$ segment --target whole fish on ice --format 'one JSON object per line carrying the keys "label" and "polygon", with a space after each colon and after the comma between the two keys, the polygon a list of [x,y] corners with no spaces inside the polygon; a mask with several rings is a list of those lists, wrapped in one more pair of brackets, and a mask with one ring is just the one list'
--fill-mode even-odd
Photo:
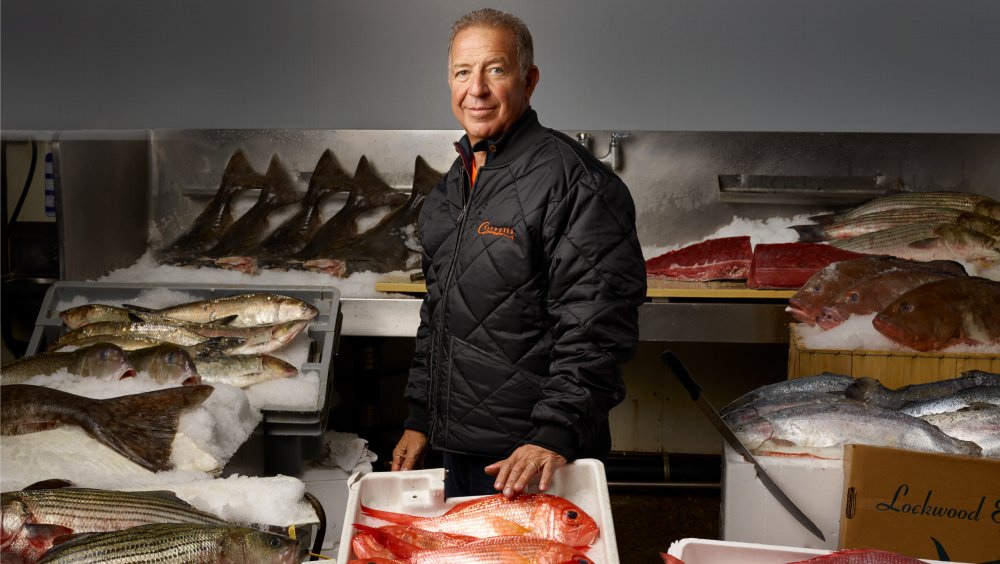
{"label": "whole fish on ice", "polygon": [[789,307],[785,310],[798,321],[815,326],[817,318],[822,314],[822,309],[850,287],[872,277],[885,273],[903,270],[908,271],[917,269],[943,273],[958,276],[967,274],[964,268],[960,263],[952,261],[917,262],[889,256],[871,255],[848,260],[834,262],[823,268],[807,280],[793,296],[789,298]]}
{"label": "whole fish on ice", "polygon": [[219,383],[244,388],[260,383],[276,379],[292,377],[298,374],[299,370],[294,366],[276,357],[264,354],[236,354],[229,355],[206,357],[196,359],[196,366],[204,382],[215,384]]}
{"label": "whole fish on ice", "polygon": [[723,407],[720,411],[720,415],[724,416],[739,409],[759,400],[765,400],[785,394],[801,392],[816,393],[830,392],[836,394],[841,394],[855,381],[854,377],[827,372],[811,376],[786,380],[756,388],[740,396]]}
{"label": "whole fish on ice", "polygon": [[959,277],[924,284],[903,294],[878,314],[871,322],[876,330],[896,342],[920,351],[940,350],[949,346],[959,344],[1000,344],[1000,286],[1000,282],[978,277]]}
{"label": "whole fish on ice", "polygon": [[1000,386],[987,385],[965,388],[946,396],[908,404],[900,408],[900,412],[911,416],[922,417],[928,415],[953,412],[978,406],[1000,406]]}
{"label": "whole fish on ice", "polygon": [[27,562],[35,562],[50,548],[57,537],[77,533],[114,531],[140,525],[155,523],[183,523],[226,524],[224,520],[195,508],[169,491],[123,491],[69,487],[33,489],[32,488],[1,493],[3,519],[1,548],[4,562],[15,557]]}
{"label": "whole fish on ice", "polygon": [[192,355],[188,350],[181,346],[170,343],[163,343],[155,346],[133,350],[126,353],[129,360],[137,371],[147,373],[160,384],[196,385],[201,383],[201,378]]}
{"label": "whole fish on ice", "polygon": [[227,525],[162,523],[137,526],[119,531],[73,535],[50,550],[39,562],[49,564],[79,564],[99,562],[106,564],[143,564],[154,562],[158,564],[227,563],[254,564],[299,564],[306,556],[308,550],[297,541],[285,536],[250,528]]}
{"label": "whole fish on ice", "polygon": [[982,449],[974,443],[953,438],[922,419],[896,411],[873,406],[848,403],[797,406],[769,413],[740,425],[734,431],[746,448],[759,453],[798,454],[840,458],[845,444],[861,444],[892,447],[922,451],[978,456]]}
{"label": "whole fish on ice", "polygon": [[548,539],[518,535],[478,539],[463,545],[418,551],[408,558],[397,560],[397,562],[409,564],[593,564],[593,560],[587,557],[584,548],[569,546],[563,543]]}
{"label": "whole fish on ice", "polygon": [[788,564],[905,564],[924,564],[924,561],[894,552],[871,549],[847,549],[805,560],[796,561]]}
{"label": "whole fish on ice", "polygon": [[15,384],[4,387],[0,399],[0,435],[21,435],[55,428],[66,425],[79,427],[96,440],[144,468],[154,472],[171,468],[170,457],[181,411],[201,404],[214,391],[211,386],[185,386],[99,400],[80,396],[41,386]]}
{"label": "whole fish on ice", "polygon": [[920,417],[937,427],[947,434],[957,439],[974,442],[982,448],[982,456],[996,458],[1000,458],[1000,406],[985,404],[977,404],[957,411],[926,415]]}
{"label": "whole fish on ice", "polygon": [[870,404],[891,409],[900,409],[909,404],[938,400],[949,397],[964,389],[982,386],[1000,386],[1000,374],[973,371],[964,374],[960,377],[919,384],[906,385],[896,389],[887,388],[876,379],[861,376],[843,392],[848,397]]}
{"label": "whole fish on ice", "polygon": [[10,361],[0,366],[0,384],[4,385],[21,383],[36,375],[50,375],[62,370],[74,375],[109,380],[117,380],[135,375],[137,369],[127,356],[125,351],[116,345],[108,343],[96,343],[68,352],[45,352]]}
{"label": "whole fish on ice", "polygon": [[790,227],[798,231],[800,242],[817,242],[854,237],[895,227],[917,223],[952,224],[996,238],[1000,235],[1000,221],[971,212],[947,208],[925,207],[917,207],[881,211],[824,224],[810,225],[794,225]]}
{"label": "whole fish on ice", "polygon": [[849,287],[823,307],[815,323],[827,331],[839,325],[853,315],[866,315],[880,312],[905,292],[928,283],[953,278],[953,274],[921,269],[910,269],[887,272],[865,279]]}
{"label": "whole fish on ice", "polygon": [[165,264],[183,264],[189,262],[192,258],[216,245],[221,239],[223,234],[233,223],[231,201],[236,194],[244,190],[264,187],[264,176],[254,170],[242,151],[238,150],[231,157],[223,174],[219,188],[208,206],[200,213],[189,230],[160,252],[160,261]]}
{"label": "whole fish on ice", "polygon": [[328,273],[335,276],[344,277],[356,272],[370,271],[379,273],[400,270],[409,270],[419,267],[421,249],[417,234],[417,223],[422,205],[427,196],[441,180],[443,174],[430,168],[423,158],[418,156],[415,161],[413,185],[408,202],[388,215],[375,227],[353,239],[344,241],[339,245],[330,245],[321,256],[304,262],[305,268]]}
{"label": "whole fish on ice", "polygon": [[907,192],[880,197],[860,205],[846,212],[812,217],[815,222],[826,223],[855,218],[862,216],[897,210],[917,208],[946,208],[969,212],[995,219],[1000,220],[1000,204],[986,196],[974,193],[947,191],[936,191],[932,192]]}
{"label": "whole fish on ice", "polygon": [[228,324],[234,326],[249,326],[273,324],[296,320],[310,320],[317,316],[319,312],[315,306],[297,298],[273,293],[244,293],[197,301],[184,303],[157,309],[150,309],[132,305],[124,306],[129,309],[152,312],[171,318],[191,322],[206,323],[233,316],[237,316]]}
{"label": "whole fish on ice", "polygon": [[832,241],[830,245],[839,249],[868,254],[886,254],[919,261],[942,260],[958,260],[988,265],[1000,262],[1000,244],[992,237],[954,224],[916,223],[904,225],[851,238]]}

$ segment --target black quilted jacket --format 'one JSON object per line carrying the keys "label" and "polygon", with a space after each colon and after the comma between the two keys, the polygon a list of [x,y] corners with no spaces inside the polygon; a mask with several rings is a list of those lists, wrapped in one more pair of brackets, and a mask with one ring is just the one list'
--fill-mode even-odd
{"label": "black quilted jacket", "polygon": [[525,442],[546,447],[570,459],[605,456],[610,448],[608,411],[625,398],[620,365],[632,356],[638,338],[637,309],[645,295],[645,266],[636,234],[634,204],[624,183],[587,150],[564,134],[542,127],[531,108],[499,141],[486,141],[474,150],[488,149],[487,162],[479,170],[470,196],[467,160],[473,155],[466,136],[456,146],[461,156],[423,204],[419,227],[428,292],[422,305],[415,356],[405,394],[411,408],[405,427],[427,433],[432,447],[460,453],[505,457]]}

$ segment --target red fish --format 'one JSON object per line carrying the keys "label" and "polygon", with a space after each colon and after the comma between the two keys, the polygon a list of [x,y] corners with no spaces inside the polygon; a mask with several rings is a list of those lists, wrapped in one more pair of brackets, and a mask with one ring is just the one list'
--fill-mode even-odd
{"label": "red fish", "polygon": [[977,277],[959,277],[925,284],[905,293],[875,317],[872,324],[878,331],[894,341],[920,351],[939,350],[957,344],[996,344],[1000,342],[1000,282]]}
{"label": "red fish", "polygon": [[807,563],[824,564],[924,564],[921,560],[893,552],[869,549],[849,549],[815,557],[811,559],[793,562],[788,564],[803,564]]}
{"label": "red fish", "polygon": [[568,564],[594,564],[584,553],[584,549],[575,548],[559,542],[541,538],[520,536],[498,536],[479,540],[459,546],[433,550],[426,550],[418,552],[405,562],[409,564]]}
{"label": "red fish", "polygon": [[421,517],[372,509],[362,505],[361,510],[366,516],[401,525],[409,525],[426,530],[468,535],[480,538],[499,536],[524,535],[546,538],[577,547],[593,545],[599,535],[599,528],[593,518],[567,499],[549,494],[526,494],[510,499],[500,494],[465,501],[455,506],[443,515],[435,517]]}
{"label": "red fish", "polygon": [[384,546],[373,536],[365,531],[357,534],[352,538],[351,545],[354,554],[364,559],[375,558],[392,559],[396,557],[389,549]]}
{"label": "red fish", "polygon": [[392,525],[376,528],[355,523],[354,527],[358,530],[371,536],[380,544],[392,552],[394,556],[401,558],[410,558],[417,552],[421,550],[445,548],[465,544],[479,539],[473,536],[427,531],[406,525]]}

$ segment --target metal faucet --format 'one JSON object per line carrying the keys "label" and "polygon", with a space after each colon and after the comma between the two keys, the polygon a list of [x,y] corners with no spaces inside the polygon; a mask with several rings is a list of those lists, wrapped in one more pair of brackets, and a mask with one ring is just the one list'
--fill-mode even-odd
{"label": "metal faucet", "polygon": [[[608,151],[604,156],[598,157],[598,160],[605,164],[615,171],[619,171],[623,166],[623,157],[621,145],[622,140],[629,135],[623,132],[612,131]],[[591,149],[592,137],[586,132],[577,133],[577,141],[589,150]]]}

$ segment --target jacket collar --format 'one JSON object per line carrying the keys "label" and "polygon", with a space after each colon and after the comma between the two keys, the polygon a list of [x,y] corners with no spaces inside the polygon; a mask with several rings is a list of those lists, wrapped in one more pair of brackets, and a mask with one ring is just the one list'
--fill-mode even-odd
{"label": "jacket collar", "polygon": [[468,135],[464,135],[459,141],[455,143],[456,149],[465,159],[470,158],[474,152],[486,151],[486,161],[484,167],[501,166],[507,164],[528,147],[534,143],[536,139],[544,133],[545,129],[538,121],[536,112],[530,106],[514,124],[497,139],[490,139],[482,140],[474,146],[470,146]]}

